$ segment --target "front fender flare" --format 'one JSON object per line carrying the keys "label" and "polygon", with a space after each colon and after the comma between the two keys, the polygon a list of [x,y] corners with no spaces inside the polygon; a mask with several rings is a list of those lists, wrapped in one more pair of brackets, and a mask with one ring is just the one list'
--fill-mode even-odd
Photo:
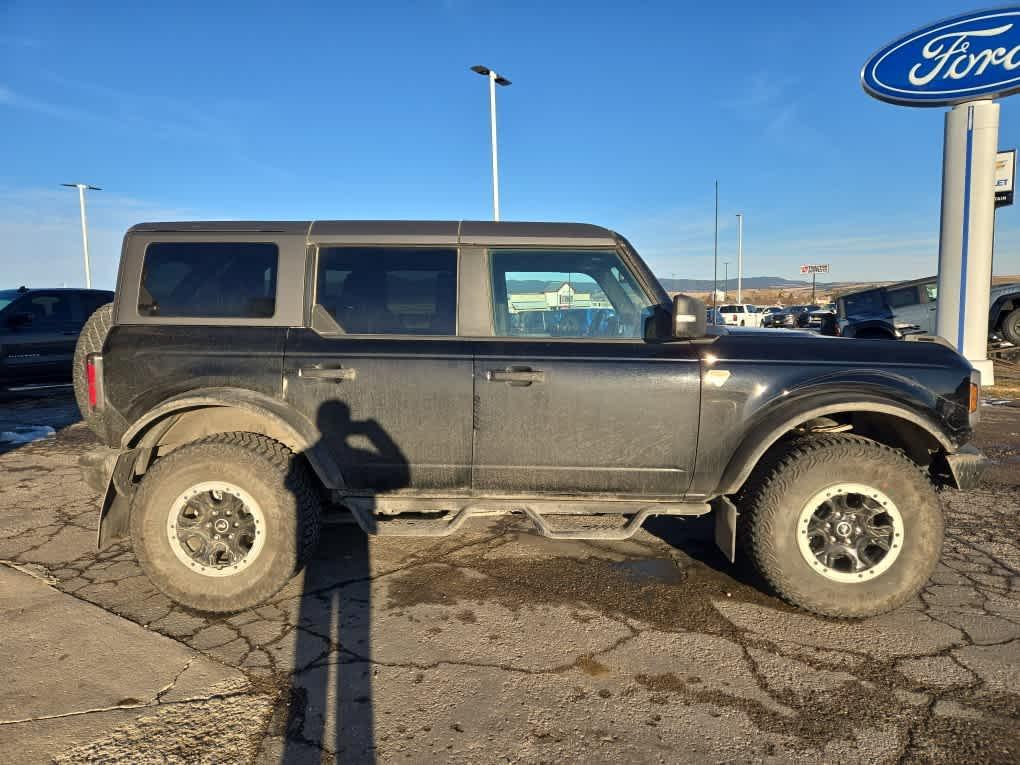
{"label": "front fender flare", "polygon": [[728,462],[716,493],[720,495],[733,494],[739,490],[763,456],[782,436],[799,426],[814,419],[837,413],[856,412],[870,412],[897,417],[919,427],[929,434],[946,452],[954,452],[958,446],[947,432],[931,419],[905,406],[879,399],[864,398],[849,402],[801,402],[795,409],[783,408],[778,409],[747,432]]}

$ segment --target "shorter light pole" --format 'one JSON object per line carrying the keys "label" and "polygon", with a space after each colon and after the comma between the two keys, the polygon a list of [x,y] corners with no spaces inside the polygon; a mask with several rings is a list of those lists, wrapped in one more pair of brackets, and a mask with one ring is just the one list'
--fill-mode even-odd
{"label": "shorter light pole", "polygon": [[742,304],[742,243],[743,221],[743,213],[737,213],[736,215],[738,222],[738,250],[737,273],[737,303]]}
{"label": "shorter light pole", "polygon": [[498,153],[497,130],[495,85],[509,86],[512,82],[494,71],[482,65],[471,66],[471,70],[481,75],[486,76],[489,81],[491,142],[493,189],[493,200],[494,220],[499,222],[500,216],[498,168]]}
{"label": "shorter light pole", "polygon": [[727,295],[728,277],[728,268],[729,262],[724,260],[724,272],[723,293],[725,297]]}
{"label": "shorter light pole", "polygon": [[93,190],[98,191],[103,189],[91,185],[80,183],[64,183],[63,186],[77,189],[79,193],[80,211],[80,215],[82,232],[85,279],[86,288],[91,289],[91,277],[88,244],[87,221],[85,194],[85,190]]}

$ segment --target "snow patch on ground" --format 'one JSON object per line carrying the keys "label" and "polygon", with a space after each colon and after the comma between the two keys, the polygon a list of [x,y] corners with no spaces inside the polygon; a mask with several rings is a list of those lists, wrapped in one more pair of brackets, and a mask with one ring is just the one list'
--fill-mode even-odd
{"label": "snow patch on ground", "polygon": [[55,436],[55,428],[43,425],[38,426],[32,425],[28,426],[18,426],[6,431],[0,432],[0,443],[15,444],[23,444]]}

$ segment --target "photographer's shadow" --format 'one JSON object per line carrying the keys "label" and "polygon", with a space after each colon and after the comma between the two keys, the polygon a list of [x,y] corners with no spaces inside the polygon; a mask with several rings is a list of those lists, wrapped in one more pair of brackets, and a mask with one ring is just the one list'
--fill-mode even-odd
{"label": "photographer's shadow", "polygon": [[[320,761],[314,746],[335,754],[335,762],[352,763],[375,762],[371,616],[371,557],[367,536],[348,513],[327,509],[319,547],[306,566],[295,648],[294,668],[300,671],[294,675],[289,704],[285,746],[280,762],[289,765]],[[353,421],[349,407],[341,401],[326,401],[318,408],[317,427],[352,487],[386,490],[400,489],[410,484],[409,464],[400,448],[375,420]],[[360,506],[374,512],[374,499],[365,499]]]}

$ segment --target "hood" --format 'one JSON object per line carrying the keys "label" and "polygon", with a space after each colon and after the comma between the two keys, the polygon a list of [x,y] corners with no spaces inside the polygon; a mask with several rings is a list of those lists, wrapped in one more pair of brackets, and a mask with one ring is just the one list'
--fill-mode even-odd
{"label": "hood", "polygon": [[938,343],[908,342],[901,340],[865,340],[827,336],[814,332],[798,330],[738,328],[728,328],[718,336],[711,353],[725,358],[762,359],[789,362],[831,363],[838,366],[855,367],[879,367],[902,366],[906,369],[919,365],[943,367],[965,371],[971,368],[970,363],[952,348]]}

